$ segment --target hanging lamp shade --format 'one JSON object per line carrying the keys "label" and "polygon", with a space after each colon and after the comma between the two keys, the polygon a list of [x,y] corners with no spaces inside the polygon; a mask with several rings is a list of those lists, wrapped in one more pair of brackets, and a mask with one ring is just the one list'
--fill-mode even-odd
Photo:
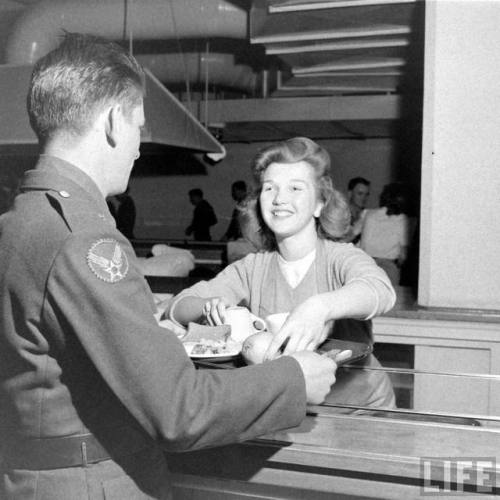
{"label": "hanging lamp shade", "polygon": [[[164,86],[149,70],[145,69],[147,93],[144,102],[146,122],[146,133],[142,142],[152,142],[172,146],[180,147],[200,152],[223,153],[223,147],[205,128]],[[37,138],[30,126],[26,105],[26,99],[32,67],[31,65],[0,65],[0,141],[0,145],[27,144],[37,143]]]}
{"label": "hanging lamp shade", "polygon": [[190,149],[198,151],[223,154],[224,148],[213,136],[167,89],[149,70],[145,68],[147,92],[144,104],[146,123],[146,135],[143,139],[144,142],[151,142]]}
{"label": "hanging lamp shade", "polygon": [[2,96],[0,100],[0,145],[21,144],[32,144],[38,142],[36,136],[30,127],[28,115],[26,107],[26,100],[32,67],[30,66],[24,66],[2,65],[0,68],[0,95]]}

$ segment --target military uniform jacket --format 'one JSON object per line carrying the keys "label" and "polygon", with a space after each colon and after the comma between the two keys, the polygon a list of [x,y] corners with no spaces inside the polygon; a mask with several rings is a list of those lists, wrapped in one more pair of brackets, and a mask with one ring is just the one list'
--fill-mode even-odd
{"label": "military uniform jacket", "polygon": [[[42,155],[36,169],[27,173],[12,210],[0,218],[0,443],[6,435],[38,438],[77,434],[90,430],[114,456],[113,443],[119,442],[124,453],[137,451],[137,447],[181,451],[245,440],[275,429],[296,426],[305,415],[305,385],[299,365],[293,358],[285,357],[262,365],[234,370],[196,370],[175,334],[158,326],[153,315],[156,311],[151,291],[137,267],[133,248],[116,227],[102,195],[93,181],[78,168],[57,158]],[[132,475],[134,481],[156,498],[156,491],[165,491],[164,484],[148,485],[149,478],[139,480]],[[159,465],[154,481],[168,481]],[[79,498],[74,488],[71,498]],[[127,450],[127,442],[135,449]]]}

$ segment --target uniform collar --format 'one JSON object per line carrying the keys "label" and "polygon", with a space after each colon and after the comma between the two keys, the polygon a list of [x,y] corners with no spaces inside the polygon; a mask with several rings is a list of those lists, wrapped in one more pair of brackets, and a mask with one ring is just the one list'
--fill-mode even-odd
{"label": "uniform collar", "polygon": [[62,197],[80,196],[84,193],[91,198],[99,210],[104,211],[108,210],[106,202],[101,192],[93,180],[79,168],[69,162],[53,156],[41,154],[34,170],[27,171],[21,185],[21,190],[25,191],[30,190],[50,190],[57,191]]}

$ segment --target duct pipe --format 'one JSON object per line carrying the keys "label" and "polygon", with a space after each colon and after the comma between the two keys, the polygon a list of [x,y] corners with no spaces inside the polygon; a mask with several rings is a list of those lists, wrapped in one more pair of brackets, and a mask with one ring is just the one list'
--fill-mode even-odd
{"label": "duct pipe", "polygon": [[137,54],[136,58],[141,65],[150,69],[153,74],[167,86],[180,83],[185,78],[191,83],[199,84],[204,82],[206,68],[208,68],[210,82],[222,87],[239,89],[251,94],[255,93],[256,81],[256,76],[251,67],[247,65],[234,64],[234,55],[221,53],[197,53],[170,53],[155,55]]}
{"label": "duct pipe", "polygon": [[225,37],[247,39],[247,13],[226,0],[137,0],[129,3],[127,13],[125,0],[42,0],[31,7],[19,18],[7,43],[6,50],[6,62],[12,64],[31,64],[57,46],[63,30],[93,34],[116,40],[123,39],[125,33],[132,32],[135,39],[160,39]]}

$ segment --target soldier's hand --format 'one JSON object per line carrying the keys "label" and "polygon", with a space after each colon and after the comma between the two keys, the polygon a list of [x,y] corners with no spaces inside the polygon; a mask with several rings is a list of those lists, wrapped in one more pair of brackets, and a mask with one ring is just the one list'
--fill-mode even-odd
{"label": "soldier's hand", "polygon": [[335,373],[337,369],[337,365],[333,359],[310,351],[302,351],[291,354],[298,362],[302,369],[305,380],[306,389],[307,403],[312,404],[319,404],[323,402],[326,396],[330,391],[332,385],[336,382]]}

